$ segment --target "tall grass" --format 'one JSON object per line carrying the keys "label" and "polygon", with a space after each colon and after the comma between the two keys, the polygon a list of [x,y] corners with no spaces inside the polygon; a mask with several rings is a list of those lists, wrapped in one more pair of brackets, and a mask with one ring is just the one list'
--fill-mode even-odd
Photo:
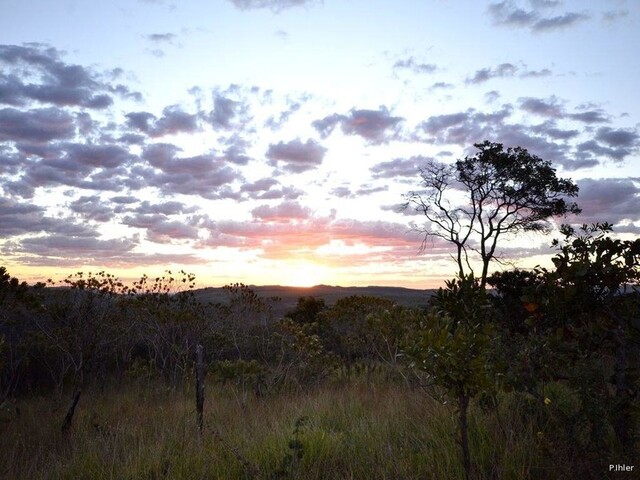
{"label": "tall grass", "polygon": [[[324,386],[297,393],[282,393],[260,398],[249,397],[246,403],[238,402],[234,386],[207,385],[205,408],[205,432],[199,436],[196,421],[194,395],[192,391],[177,392],[157,386],[133,385],[105,392],[88,391],[81,398],[72,429],[64,434],[59,428],[69,399],[65,397],[41,397],[17,402],[21,414],[3,415],[0,430],[0,478],[21,479],[241,479],[245,478],[346,479],[452,479],[464,477],[455,433],[456,423],[452,409],[433,400],[422,392],[392,383],[373,384],[351,382]],[[499,410],[486,412],[475,406],[471,412],[471,447],[476,478],[507,479],[549,478],[549,472],[541,468],[539,441],[535,427],[522,420],[513,401],[506,399]],[[293,447],[301,458],[283,466]]]}

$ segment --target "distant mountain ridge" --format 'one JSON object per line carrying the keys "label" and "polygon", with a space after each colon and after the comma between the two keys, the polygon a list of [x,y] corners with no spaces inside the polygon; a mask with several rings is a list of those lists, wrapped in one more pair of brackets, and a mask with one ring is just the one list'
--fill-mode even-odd
{"label": "distant mountain ridge", "polygon": [[[300,297],[307,296],[323,299],[328,306],[332,306],[341,298],[357,295],[379,297],[388,299],[402,306],[419,308],[426,307],[429,299],[436,291],[435,289],[414,289],[402,287],[375,286],[357,287],[347,287],[324,285],[318,285],[311,287],[296,287],[276,285],[268,285],[264,286],[248,285],[260,298],[266,299],[279,296],[280,300],[273,305],[274,314],[278,317],[283,316],[295,307]],[[226,303],[228,296],[222,287],[208,287],[199,289],[194,292],[199,300],[203,302]]]}

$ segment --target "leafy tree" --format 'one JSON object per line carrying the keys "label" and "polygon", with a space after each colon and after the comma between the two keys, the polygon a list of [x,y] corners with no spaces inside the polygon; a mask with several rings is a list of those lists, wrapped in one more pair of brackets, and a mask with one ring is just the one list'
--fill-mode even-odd
{"label": "leafy tree", "polygon": [[[637,363],[630,360],[638,354],[640,318],[638,318],[640,289],[640,240],[624,240],[611,238],[612,225],[604,222],[590,225],[583,225],[579,231],[568,225],[563,225],[561,229],[564,239],[553,241],[560,251],[553,259],[556,270],[548,277],[564,291],[563,301],[570,307],[564,309],[563,314],[567,316],[573,328],[578,350],[588,357],[610,355],[614,363],[614,373],[611,379],[615,393],[613,427],[619,442],[624,450],[629,450],[633,441],[632,436],[634,420],[633,405],[640,397]],[[602,389],[605,396],[602,403],[608,403],[607,389]]]}
{"label": "leafy tree", "polygon": [[503,366],[499,354],[499,347],[492,317],[492,310],[484,287],[472,276],[446,282],[446,289],[440,289],[432,299],[430,311],[423,318],[415,335],[405,350],[405,354],[410,358],[412,366],[426,373],[432,384],[445,390],[447,396],[452,397],[456,403],[462,455],[466,477],[471,479],[471,459],[469,447],[468,420],[468,411],[470,400],[477,396],[494,394],[500,382]]}
{"label": "leafy tree", "polygon": [[338,299],[333,306],[319,315],[323,339],[327,349],[332,351],[338,355],[349,370],[359,361],[365,360],[369,374],[372,366],[371,360],[378,357],[370,342],[370,325],[368,321],[369,316],[393,308],[394,304],[391,300],[378,297],[362,295],[353,295]]}
{"label": "leafy tree", "polygon": [[432,161],[420,169],[422,190],[409,192],[406,196],[405,208],[412,207],[425,216],[428,222],[424,227],[417,227],[425,236],[423,248],[430,237],[442,238],[456,247],[455,259],[457,263],[459,277],[475,272],[471,266],[473,253],[479,256],[482,266],[479,277],[481,286],[485,286],[490,263],[496,257],[498,241],[503,235],[526,231],[545,231],[549,229],[549,219],[569,213],[579,213],[581,209],[574,203],[567,203],[566,197],[576,197],[579,187],[569,179],[558,178],[550,163],[519,147],[504,149],[502,144],[486,142],[473,145],[479,150],[474,156],[458,160],[452,165]]}
{"label": "leafy tree", "polygon": [[312,296],[303,296],[298,299],[296,306],[293,310],[287,313],[286,316],[298,324],[311,323],[317,321],[318,314],[327,309],[325,301],[321,298],[316,298]]}
{"label": "leafy tree", "polygon": [[[496,304],[503,313],[501,322],[503,343],[510,351],[510,382],[532,394],[537,383],[553,380],[561,380],[571,386],[580,400],[580,408],[566,423],[567,437],[574,444],[601,452],[607,445],[608,432],[612,429],[622,450],[631,451],[639,418],[636,404],[640,397],[639,370],[636,359],[640,349],[640,240],[622,240],[611,237],[612,228],[609,223],[583,225],[579,230],[564,224],[560,230],[564,238],[553,242],[559,251],[553,258],[554,269],[538,268],[531,272],[504,272],[492,276],[489,283],[497,289]],[[582,424],[587,434],[578,439],[574,432],[576,423]]]}

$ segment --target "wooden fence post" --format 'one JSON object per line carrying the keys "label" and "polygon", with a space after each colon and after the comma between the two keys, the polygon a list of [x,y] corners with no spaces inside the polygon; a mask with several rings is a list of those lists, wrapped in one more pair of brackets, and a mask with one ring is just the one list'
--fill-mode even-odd
{"label": "wooden fence post", "polygon": [[204,424],[203,421],[204,391],[204,374],[205,376],[203,353],[203,346],[199,344],[196,349],[196,401],[197,423],[200,433],[202,433]]}

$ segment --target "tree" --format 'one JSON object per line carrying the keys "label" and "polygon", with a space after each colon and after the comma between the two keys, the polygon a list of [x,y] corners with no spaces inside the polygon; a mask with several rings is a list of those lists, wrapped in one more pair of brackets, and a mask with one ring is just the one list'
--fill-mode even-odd
{"label": "tree", "polygon": [[581,213],[576,203],[568,203],[566,198],[578,196],[578,186],[569,179],[558,178],[550,162],[529,153],[526,149],[519,147],[504,149],[501,143],[486,142],[473,145],[479,150],[474,156],[458,160],[452,165],[432,161],[420,169],[422,190],[409,192],[406,196],[405,208],[413,207],[427,218],[428,222],[423,228],[417,227],[425,236],[423,248],[430,237],[440,238],[455,245],[456,251],[455,257],[461,278],[470,273],[474,274],[470,256],[474,253],[480,256],[483,271],[479,277],[481,286],[485,286],[490,262],[495,258],[498,239],[506,234],[527,231],[548,231],[550,226],[549,219],[569,213]]}
{"label": "tree", "polygon": [[470,400],[481,395],[495,395],[501,380],[504,368],[493,320],[493,314],[487,292],[472,275],[446,282],[446,289],[441,288],[431,300],[431,309],[421,320],[415,334],[410,339],[403,353],[410,359],[413,368],[423,371],[429,376],[431,384],[444,389],[447,395],[456,401],[461,449],[466,480],[472,478],[471,456],[469,446],[469,431],[468,412]]}
{"label": "tree", "polygon": [[[607,447],[609,430],[615,433],[618,447],[629,456],[634,451],[640,420],[638,401],[640,397],[640,369],[637,362],[640,346],[640,239],[627,240],[612,238],[612,226],[607,223],[597,223],[576,229],[568,225],[562,225],[559,232],[565,237],[552,242],[558,251],[552,259],[554,268],[550,270],[539,267],[530,272],[502,272],[491,277],[488,281],[496,290],[495,301],[501,316],[501,335],[508,354],[513,385],[530,393],[539,381],[560,380],[574,391],[579,401],[579,408],[564,420],[566,438],[581,452],[591,449],[602,454]],[[576,435],[576,425],[581,425],[584,435]]]}

